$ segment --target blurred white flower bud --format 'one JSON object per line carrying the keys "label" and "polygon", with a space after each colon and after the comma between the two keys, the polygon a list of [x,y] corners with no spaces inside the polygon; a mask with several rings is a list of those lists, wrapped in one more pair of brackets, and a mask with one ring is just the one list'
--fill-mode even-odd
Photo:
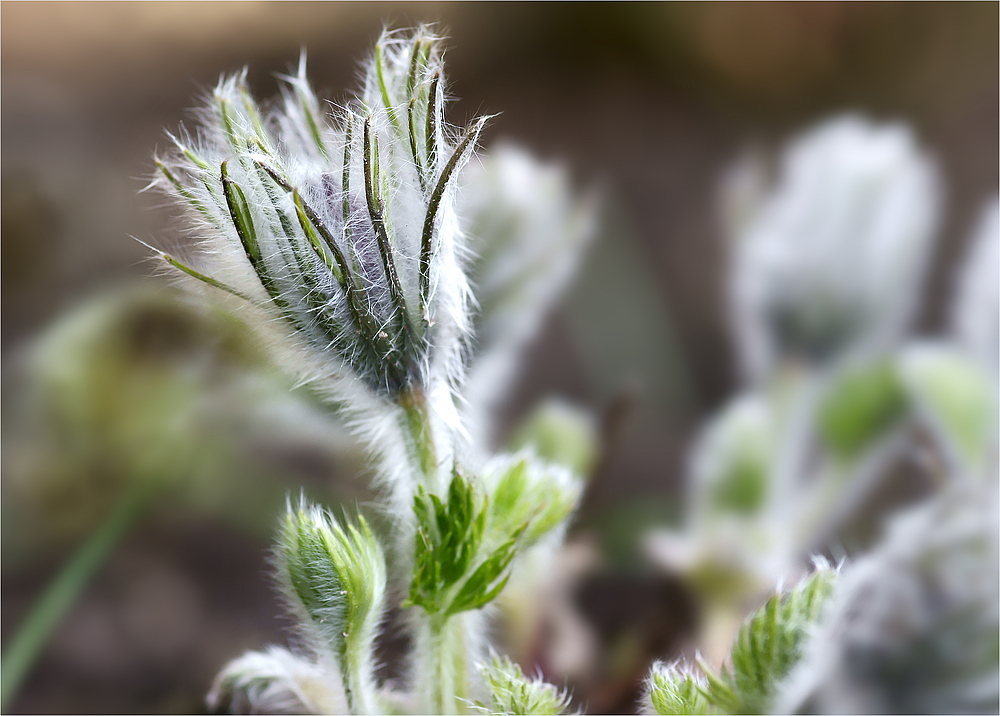
{"label": "blurred white flower bud", "polygon": [[890,526],[886,542],[869,556],[846,569],[827,618],[807,650],[806,659],[792,675],[776,713],[995,713],[1000,702],[997,643],[1000,626],[1000,529],[996,487],[956,485],[937,498],[897,518]]}
{"label": "blurred white flower bud", "polygon": [[468,167],[461,178],[463,189],[455,204],[468,236],[470,259],[467,269],[477,305],[473,311],[474,340],[464,392],[468,406],[468,424],[473,437],[488,441],[492,436],[491,413],[509,393],[520,354],[541,328],[542,323],[568,284],[596,228],[594,199],[577,197],[566,171],[559,165],[541,163],[521,148],[503,143]]}
{"label": "blurred white flower bud", "polygon": [[755,516],[760,513],[770,496],[773,465],[775,459],[778,426],[773,407],[763,395],[747,394],[734,399],[704,430],[693,451],[692,462],[693,516],[710,520],[727,515]]}
{"label": "blurred white flower bud", "polygon": [[960,344],[996,376],[1000,374],[1000,280],[997,275],[1000,264],[1000,199],[995,198],[984,208],[968,247],[965,259],[959,272],[955,298],[952,308],[952,327]]}
{"label": "blurred white flower bud", "polygon": [[332,678],[330,672],[319,665],[300,657],[281,647],[270,646],[264,651],[250,651],[229,663],[216,678],[206,700],[212,712],[249,713],[302,714],[347,713],[347,703],[338,679]]}
{"label": "blurred white flower bud", "polygon": [[752,379],[764,378],[783,360],[800,360],[821,365],[847,354],[865,353],[889,346],[902,335],[913,312],[938,219],[940,191],[934,166],[919,150],[909,129],[902,124],[877,126],[860,117],[848,116],[830,120],[795,140],[785,152],[776,186],[734,241],[730,295],[745,368]]}

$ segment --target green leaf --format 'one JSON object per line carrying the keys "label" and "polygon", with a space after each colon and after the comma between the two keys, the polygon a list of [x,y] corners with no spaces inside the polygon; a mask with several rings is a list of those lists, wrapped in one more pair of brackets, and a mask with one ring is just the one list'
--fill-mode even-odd
{"label": "green leaf", "polygon": [[563,714],[569,705],[570,697],[566,692],[538,678],[528,679],[520,667],[505,656],[501,657],[494,654],[488,663],[477,665],[485,678],[490,694],[489,705],[478,701],[473,708],[482,713],[509,716],[536,715],[542,716]]}
{"label": "green leaf", "polygon": [[847,370],[833,385],[821,406],[818,419],[820,435],[827,446],[837,457],[847,460],[855,459],[906,414],[907,398],[893,363],[887,360]]}
{"label": "green leaf", "polygon": [[907,349],[900,358],[900,369],[907,390],[943,445],[947,456],[968,473],[980,474],[985,470],[990,452],[989,447],[996,442],[998,397],[996,384],[982,368],[959,352],[945,346],[917,345]]}
{"label": "green leaf", "polygon": [[513,538],[499,547],[485,560],[481,563],[463,585],[456,596],[452,600],[446,612],[447,617],[464,611],[481,608],[490,602],[501,592],[509,577],[504,572],[517,553],[517,539],[520,535],[520,530]]}
{"label": "green leaf", "polygon": [[484,606],[496,597],[506,584],[506,571],[514,557],[527,524],[513,530],[504,542],[484,557],[480,554],[486,533],[489,510],[487,500],[477,500],[473,486],[456,472],[450,484],[446,502],[420,488],[414,499],[414,513],[417,519],[415,543],[415,567],[409,596],[403,606],[420,606],[430,614],[443,613],[444,617]]}
{"label": "green leaf", "polygon": [[703,692],[708,688],[708,680],[702,675],[685,666],[678,664],[666,665],[658,661],[652,668],[647,681],[647,698],[654,711],[663,716],[680,716],[709,714],[714,712]]}
{"label": "green leaf", "polygon": [[699,662],[706,676],[707,685],[702,691],[709,703],[725,712],[753,714],[764,713],[771,707],[777,685],[800,660],[803,643],[813,625],[819,618],[834,589],[837,571],[824,562],[817,562],[816,570],[786,595],[774,594],[742,627],[730,654],[729,667],[724,667],[717,677],[703,662]]}

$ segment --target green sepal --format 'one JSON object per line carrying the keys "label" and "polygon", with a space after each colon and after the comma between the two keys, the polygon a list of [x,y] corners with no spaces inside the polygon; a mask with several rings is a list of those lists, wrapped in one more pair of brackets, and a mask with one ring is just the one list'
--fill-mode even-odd
{"label": "green sepal", "polygon": [[228,160],[221,163],[221,180],[231,220],[247,255],[259,276],[261,272],[258,267],[262,258],[252,217],[248,203],[244,193],[239,185],[229,178],[227,166]]}
{"label": "green sepal", "polygon": [[339,284],[343,284],[344,278],[339,266],[320,237],[305,211],[298,191],[296,188],[293,192],[293,200],[297,219],[303,231],[314,251],[320,258]]}
{"label": "green sepal", "polygon": [[901,420],[907,412],[907,398],[894,364],[886,359],[875,363],[849,369],[840,376],[830,388],[819,409],[818,426],[820,435],[824,443],[836,457],[846,460],[856,459],[862,452]]}

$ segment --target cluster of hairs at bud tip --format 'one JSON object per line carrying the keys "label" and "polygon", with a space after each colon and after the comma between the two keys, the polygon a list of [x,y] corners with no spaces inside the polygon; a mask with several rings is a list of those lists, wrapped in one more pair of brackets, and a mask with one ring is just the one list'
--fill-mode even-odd
{"label": "cluster of hairs at bud tip", "polygon": [[222,79],[198,114],[198,129],[170,135],[174,147],[156,158],[157,173],[153,183],[184,208],[190,231],[200,239],[198,268],[157,250],[173,268],[262,310],[275,330],[274,342],[284,353],[297,353],[296,367],[306,379],[317,381],[363,422],[373,400],[401,405],[430,396],[431,411],[457,430],[456,395],[463,376],[468,339],[470,290],[463,269],[463,239],[454,205],[458,176],[472,155],[487,117],[480,117],[459,133],[444,122],[444,81],[440,41],[424,26],[409,34],[383,33],[367,66],[363,94],[329,115],[306,81],[304,54],[294,75],[284,76],[281,100],[269,111],[262,111],[248,90],[245,71]]}
{"label": "cluster of hairs at bud tip", "polygon": [[491,652],[489,661],[477,663],[477,668],[486,681],[490,694],[489,703],[477,702],[471,705],[474,711],[485,714],[489,714],[553,716],[566,713],[571,703],[571,698],[568,692],[544,681],[540,674],[530,678],[508,657]]}
{"label": "cluster of hairs at bud tip", "polygon": [[641,706],[643,712],[649,714],[707,714],[711,708],[703,693],[709,684],[702,674],[682,660],[676,660],[668,664],[658,661],[653,664],[645,683]]}

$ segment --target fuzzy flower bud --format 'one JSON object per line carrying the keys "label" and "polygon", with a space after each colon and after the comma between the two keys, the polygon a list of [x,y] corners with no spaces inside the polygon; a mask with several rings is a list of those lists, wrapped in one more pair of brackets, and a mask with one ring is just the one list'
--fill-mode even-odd
{"label": "fuzzy flower bud", "polygon": [[692,469],[695,494],[693,507],[696,515],[710,518],[723,515],[739,515],[750,516],[758,514],[769,498],[772,488],[770,483],[777,442],[777,423],[773,407],[763,395],[747,394],[736,399],[709,425],[700,438],[693,453]]}
{"label": "fuzzy flower bud", "polygon": [[280,316],[287,329],[298,337],[315,364],[331,378],[354,376],[377,394],[393,397],[425,388],[439,378],[454,379],[460,363],[460,339],[467,330],[467,284],[457,261],[458,223],[453,207],[458,175],[472,153],[486,118],[479,118],[453,139],[443,120],[444,82],[439,41],[422,28],[409,37],[385,34],[378,43],[367,72],[364,94],[329,122],[306,80],[304,57],[295,76],[285,76],[282,103],[270,114],[263,113],[250,95],[243,74],[224,78],[213,92],[196,136],[180,132],[170,153],[156,161],[160,172],[155,182],[186,207],[193,226],[202,234],[201,250],[213,260],[203,273],[164,255],[168,263],[214,287],[236,295]]}
{"label": "fuzzy flower bud", "polygon": [[923,343],[909,344],[898,357],[900,375],[920,417],[940,443],[942,452],[955,474],[984,479],[997,462],[998,399],[995,382],[985,366],[973,360],[965,353],[945,344]]}
{"label": "fuzzy flower bud", "polygon": [[885,542],[870,555],[845,569],[822,626],[805,651],[803,662],[790,678],[775,706],[778,713],[995,713],[1000,702],[998,643],[1000,591],[1000,533],[996,487],[955,483],[935,499],[893,519]]}
{"label": "fuzzy flower bud", "polygon": [[532,545],[554,530],[564,527],[582,495],[583,483],[566,468],[538,460],[529,451],[514,455],[500,455],[484,467],[483,480],[491,496],[489,528],[501,540],[523,528],[525,546]]}
{"label": "fuzzy flower bud", "polygon": [[271,646],[262,652],[251,651],[229,663],[216,678],[206,700],[211,712],[248,713],[303,714],[347,713],[343,692],[337,689],[322,667],[279,647]]}
{"label": "fuzzy flower bud", "polygon": [[856,116],[833,119],[795,140],[785,153],[778,183],[735,239],[731,293],[744,362],[752,378],[768,376],[776,362],[793,358],[823,364],[849,353],[865,353],[891,345],[906,327],[912,313],[938,219],[939,191],[933,164],[920,153],[909,130],[903,125],[876,126]]}
{"label": "fuzzy flower bud", "polygon": [[305,639],[321,661],[331,657],[341,670],[348,702],[353,713],[369,713],[373,711],[374,676],[371,660],[372,647],[384,606],[386,582],[386,568],[381,548],[364,519],[358,516],[357,524],[341,525],[328,513],[315,506],[303,506],[287,513],[276,551],[278,573],[286,599]]}
{"label": "fuzzy flower bud", "polygon": [[952,325],[958,341],[989,370],[996,376],[1000,375],[1000,285],[997,279],[997,267],[1000,263],[1000,199],[994,199],[983,210],[958,276],[959,281],[952,309]]}
{"label": "fuzzy flower bud", "polygon": [[558,399],[549,399],[540,404],[517,430],[511,441],[512,450],[532,449],[542,460],[568,468],[577,477],[586,479],[597,464],[600,439],[595,417],[592,413]]}

